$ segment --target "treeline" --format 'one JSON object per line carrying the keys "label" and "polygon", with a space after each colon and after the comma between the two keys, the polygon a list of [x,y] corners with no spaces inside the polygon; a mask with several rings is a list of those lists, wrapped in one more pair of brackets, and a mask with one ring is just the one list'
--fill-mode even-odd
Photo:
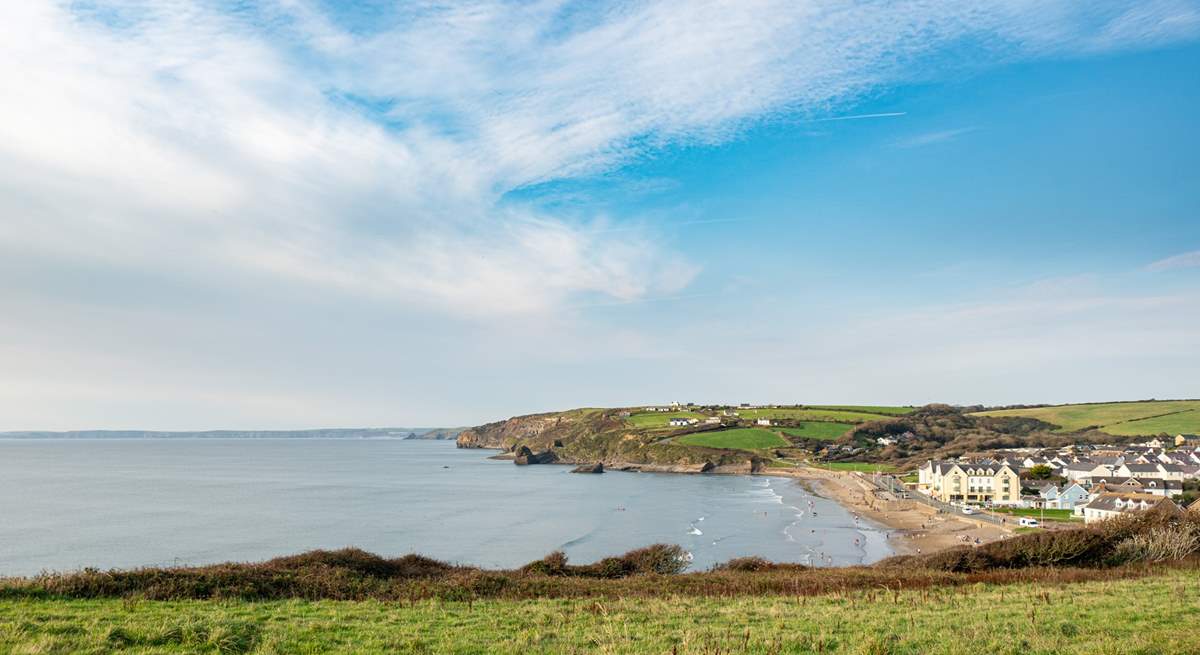
{"label": "treeline", "polygon": [[[1058,426],[1028,417],[1006,417],[984,416],[968,413],[962,408],[941,404],[923,406],[910,414],[861,424],[838,440],[839,444],[867,451],[856,455],[860,459],[891,463],[901,466],[916,466],[928,459],[945,459],[997,449],[1027,447],[1056,448],[1078,443],[1113,443],[1132,439],[1094,431],[1066,434],[1053,432]],[[880,437],[894,438],[897,443],[880,448],[875,445]]]}

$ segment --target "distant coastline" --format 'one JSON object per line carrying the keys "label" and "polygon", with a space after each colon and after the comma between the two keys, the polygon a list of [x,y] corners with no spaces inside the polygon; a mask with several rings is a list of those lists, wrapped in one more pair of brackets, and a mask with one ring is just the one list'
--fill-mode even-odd
{"label": "distant coastline", "polygon": [[416,428],[396,427],[392,428],[343,428],[288,430],[234,430],[178,431],[114,430],[43,431],[18,431],[0,432],[0,439],[408,439],[431,440],[454,440],[464,428]]}

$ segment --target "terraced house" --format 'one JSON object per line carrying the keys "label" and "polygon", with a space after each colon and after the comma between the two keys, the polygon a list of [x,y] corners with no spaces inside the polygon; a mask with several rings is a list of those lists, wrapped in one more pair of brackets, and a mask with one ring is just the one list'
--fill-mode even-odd
{"label": "terraced house", "polygon": [[1019,475],[1014,467],[1006,463],[988,459],[956,461],[929,461],[919,469],[918,490],[947,503],[1015,505],[1021,502]]}

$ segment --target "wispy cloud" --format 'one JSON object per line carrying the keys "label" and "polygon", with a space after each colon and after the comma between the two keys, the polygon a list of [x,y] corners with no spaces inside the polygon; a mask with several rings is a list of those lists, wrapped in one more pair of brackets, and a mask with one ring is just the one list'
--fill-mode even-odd
{"label": "wispy cloud", "polygon": [[824,122],[869,119],[884,118],[899,117],[907,115],[907,112],[887,112],[885,113],[857,114],[857,115],[838,116],[808,120],[803,122],[815,123]]}
{"label": "wispy cloud", "polygon": [[950,141],[962,135],[977,131],[976,127],[959,128],[933,131],[915,135],[899,139],[893,142],[894,146],[900,148],[915,148]]}
{"label": "wispy cloud", "polygon": [[[141,265],[152,271],[237,267],[387,298],[451,308],[545,310],[577,293],[603,293],[617,299],[676,291],[696,268],[647,237],[604,239],[544,210],[500,211],[496,203],[509,191],[537,183],[609,170],[642,153],[670,143],[712,143],[729,139],[753,122],[850,106],[865,92],[910,77],[903,63],[982,34],[997,60],[1029,57],[1066,49],[1094,49],[1102,32],[1113,32],[1111,48],[1181,38],[1196,31],[1178,3],[1130,4],[1099,11],[1080,4],[1047,11],[1037,2],[830,6],[769,0],[736,3],[643,1],[581,12],[563,12],[560,3],[511,3],[494,0],[422,5],[385,13],[369,31],[347,28],[315,2],[297,0],[224,11],[225,4],[196,1],[99,0],[85,5],[32,0],[0,6],[0,82],[10,93],[0,108],[0,178],[4,195],[0,245]],[[904,112],[831,116],[814,122],[900,117]],[[914,137],[910,146],[954,137],[963,130]]]}
{"label": "wispy cloud", "polygon": [[1200,250],[1197,250],[1172,256],[1150,263],[1145,267],[1147,271],[1156,272],[1178,269],[1200,267]]}

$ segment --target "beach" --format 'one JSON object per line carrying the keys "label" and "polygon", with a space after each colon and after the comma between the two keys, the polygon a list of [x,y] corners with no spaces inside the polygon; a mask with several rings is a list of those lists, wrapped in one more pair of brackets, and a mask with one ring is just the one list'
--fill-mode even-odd
{"label": "beach", "polygon": [[[890,499],[859,473],[827,470],[807,466],[786,471],[784,475],[795,479],[812,492],[835,501],[850,511],[893,530],[889,537],[889,546],[898,554],[927,553],[959,545],[990,542],[1012,536],[1012,528],[999,526],[983,521],[960,515],[940,513],[934,508],[914,500]],[[772,471],[770,475],[780,475],[781,471]]]}

